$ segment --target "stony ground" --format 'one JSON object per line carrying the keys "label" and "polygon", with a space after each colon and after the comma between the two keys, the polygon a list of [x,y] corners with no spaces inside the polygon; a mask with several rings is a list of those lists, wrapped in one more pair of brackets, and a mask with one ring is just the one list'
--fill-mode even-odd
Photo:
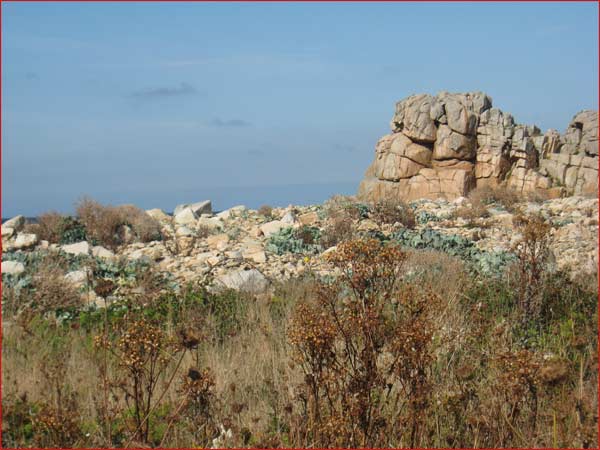
{"label": "stony ground", "polygon": [[[102,260],[128,259],[147,262],[170,277],[176,285],[203,283],[249,291],[259,291],[267,287],[270,281],[289,279],[310,271],[318,275],[327,275],[331,270],[322,256],[331,250],[321,245],[308,245],[298,249],[282,248],[276,245],[294,236],[293,230],[306,228],[318,234],[331,226],[327,205],[293,206],[272,209],[269,215],[241,206],[237,206],[216,214],[207,212],[206,205],[197,209],[198,214],[185,210],[171,216],[157,209],[146,212],[161,223],[164,240],[145,243],[136,243],[118,248],[115,252],[84,242],[61,246],[38,240],[36,236],[22,231],[23,219],[17,218],[2,225],[3,250],[11,255],[38,250],[64,252],[75,255],[89,255]],[[457,211],[468,211],[472,204],[465,197],[452,201],[419,201],[411,204],[416,220],[415,229],[409,232],[415,235],[432,232],[447,236],[458,236],[483,252],[509,254],[520,237],[513,225],[513,217],[520,212],[527,214],[540,214],[553,225],[550,244],[556,267],[577,275],[591,275],[597,273],[598,261],[598,198],[569,197],[536,203],[523,203],[510,206],[511,212],[501,205],[491,205],[483,215],[488,217],[462,217]],[[353,219],[352,228],[357,232],[376,234],[387,237],[403,229],[402,225],[379,223],[367,213],[361,218]],[[17,276],[25,270],[25,263],[4,254],[1,273]],[[67,279],[78,285],[86,283],[87,273],[80,269],[66,274]],[[99,306],[104,305],[104,299],[95,297],[94,302]],[[425,242],[413,248],[428,248]]]}

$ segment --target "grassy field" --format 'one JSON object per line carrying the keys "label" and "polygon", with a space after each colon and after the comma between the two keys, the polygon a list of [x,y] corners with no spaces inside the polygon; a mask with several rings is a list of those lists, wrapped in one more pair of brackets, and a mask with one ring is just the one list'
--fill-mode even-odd
{"label": "grassy field", "polygon": [[322,280],[309,273],[301,278],[274,285],[268,294],[252,296],[231,291],[211,292],[204,285],[175,290],[151,267],[140,267],[116,279],[95,278],[93,290],[114,299],[106,309],[83,308],[77,303],[78,294],[59,276],[64,260],[48,257],[27,286],[3,283],[2,407],[4,447],[460,447],[597,447],[597,279],[574,280],[547,265],[546,228],[534,219],[522,219],[523,238],[514,263],[496,275],[475,272],[461,260],[440,252],[403,250],[395,244],[364,238],[347,241],[327,258],[338,275]]}

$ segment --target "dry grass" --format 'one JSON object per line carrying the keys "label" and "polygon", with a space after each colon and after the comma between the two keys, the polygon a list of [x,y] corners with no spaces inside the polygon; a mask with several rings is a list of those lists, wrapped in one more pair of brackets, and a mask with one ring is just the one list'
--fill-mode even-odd
{"label": "dry grass", "polygon": [[392,224],[399,223],[404,227],[412,229],[416,224],[415,214],[408,204],[400,200],[387,200],[385,201],[377,202],[372,206],[370,216],[376,222],[382,224]]}
{"label": "dry grass", "polygon": [[[331,260],[343,270],[352,265],[351,278],[339,278],[327,288],[309,277],[277,285],[273,293],[258,297],[228,293],[213,297],[195,291],[164,297],[151,273],[142,281],[144,294],[130,295],[127,317],[104,314],[59,325],[45,314],[33,313],[27,327],[20,326],[6,311],[3,326],[3,446],[153,446],[179,447],[364,445],[375,444],[388,447],[597,447],[597,294],[556,275],[543,278],[544,303],[553,313],[543,315],[535,328],[520,323],[518,280],[473,277],[459,260],[434,252],[412,252],[388,258],[372,246],[347,248]],[[116,346],[141,316],[160,329],[160,336],[179,345],[179,350],[163,345],[166,364],[151,396],[149,433],[138,433],[134,411],[118,386],[131,386],[122,351],[106,352],[92,345],[94,336],[108,337]],[[321,418],[315,418],[310,387],[319,366],[306,366],[307,358],[293,351],[302,343],[333,351],[341,362],[344,354],[353,355],[344,365],[333,364],[330,353],[323,352],[323,369],[336,378],[321,379],[320,390],[329,385],[331,404],[322,396]],[[332,313],[349,320],[342,328],[356,345],[379,352],[375,360],[366,352],[344,352],[344,337],[336,332],[333,347],[310,336],[329,339],[328,328],[312,324],[331,325]],[[365,314],[349,297],[348,285],[370,306],[381,305],[381,315]],[[374,375],[366,385],[361,384],[363,370],[353,370],[351,361]],[[389,374],[378,369],[389,367],[395,356],[403,362]],[[341,306],[313,315],[307,314],[320,305]],[[369,419],[361,417],[360,403],[374,413]],[[374,339],[372,348],[359,335],[365,330]],[[373,388],[371,397],[363,395],[369,382]],[[398,274],[397,283],[386,282]],[[346,387],[340,391],[333,380]],[[376,275],[374,282],[361,282]],[[432,291],[433,297],[420,295]]]}
{"label": "dry grass", "polygon": [[84,226],[88,237],[101,245],[114,249],[120,245],[130,243],[137,239],[144,242],[161,238],[161,228],[159,222],[149,216],[142,210],[132,205],[124,205],[116,207],[103,205],[96,201],[89,198],[83,198],[77,205],[76,209],[77,215]]}

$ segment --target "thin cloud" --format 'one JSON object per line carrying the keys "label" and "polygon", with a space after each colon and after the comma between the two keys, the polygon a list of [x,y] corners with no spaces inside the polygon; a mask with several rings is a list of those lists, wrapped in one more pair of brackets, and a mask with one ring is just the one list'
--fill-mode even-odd
{"label": "thin cloud", "polygon": [[218,127],[229,128],[246,127],[251,126],[251,123],[241,119],[228,119],[224,120],[219,118],[214,118],[210,123],[211,126]]}
{"label": "thin cloud", "polygon": [[183,82],[178,86],[172,87],[159,87],[149,88],[131,93],[131,97],[138,99],[151,99],[167,97],[182,96],[195,94],[197,92],[195,88],[191,85],[187,83]]}

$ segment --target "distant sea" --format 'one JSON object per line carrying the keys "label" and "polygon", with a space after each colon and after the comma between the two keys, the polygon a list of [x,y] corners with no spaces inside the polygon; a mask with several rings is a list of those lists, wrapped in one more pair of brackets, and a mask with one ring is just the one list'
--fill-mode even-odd
{"label": "distant sea", "polygon": [[[144,209],[159,208],[166,212],[171,213],[178,204],[195,202],[207,199],[212,201],[213,211],[221,211],[237,205],[244,205],[255,210],[264,205],[269,205],[275,207],[284,207],[290,205],[300,205],[321,204],[333,195],[355,195],[358,189],[359,181],[345,182],[241,187],[215,187],[179,190],[175,191],[166,188],[153,192],[132,190],[116,192],[109,192],[89,193],[90,197],[102,203],[115,205],[124,204],[132,204]],[[80,196],[79,192],[74,198],[46,198],[43,193],[35,193],[17,198],[13,198],[7,193],[8,189],[4,189],[2,201],[3,217],[2,222],[16,215],[21,214],[28,216],[28,220],[35,221],[35,216],[46,211],[53,210],[66,214],[74,214],[74,204]]]}

